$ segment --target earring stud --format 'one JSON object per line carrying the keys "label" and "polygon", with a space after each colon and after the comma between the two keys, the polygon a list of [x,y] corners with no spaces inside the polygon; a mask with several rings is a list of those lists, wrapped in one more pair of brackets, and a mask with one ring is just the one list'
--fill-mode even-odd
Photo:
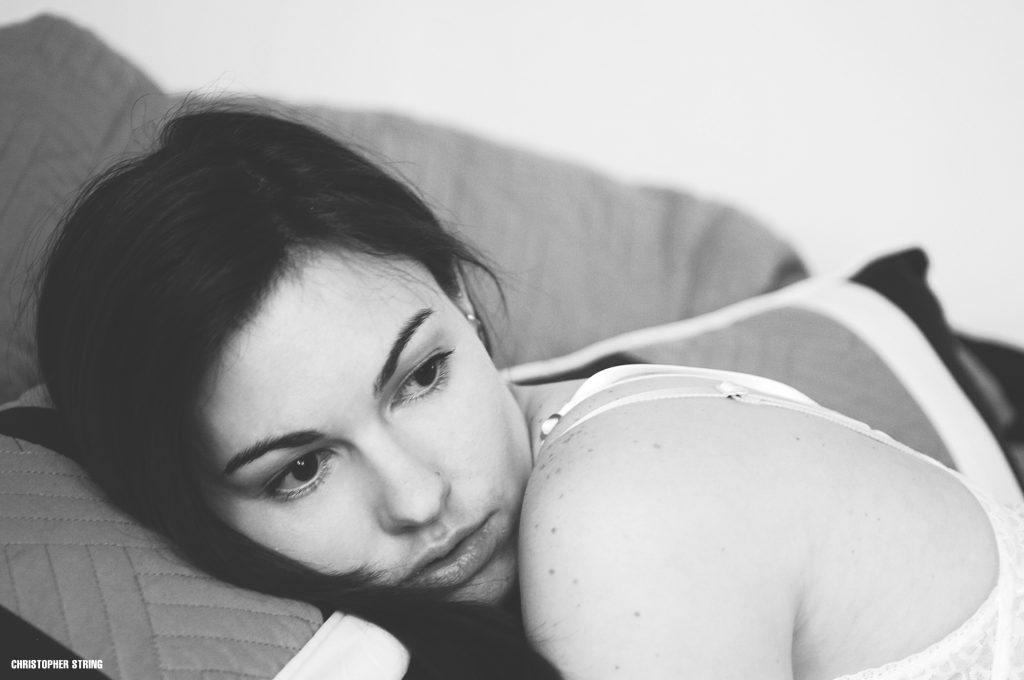
{"label": "earring stud", "polygon": [[484,343],[487,347],[487,340],[482,322],[472,311],[464,313],[465,318],[470,325],[474,327],[478,336]]}

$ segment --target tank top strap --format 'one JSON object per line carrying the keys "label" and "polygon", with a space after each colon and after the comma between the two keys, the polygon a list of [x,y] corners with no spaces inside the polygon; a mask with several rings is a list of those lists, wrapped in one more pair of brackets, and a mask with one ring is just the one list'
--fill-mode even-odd
{"label": "tank top strap", "polygon": [[815,402],[794,388],[772,379],[734,371],[685,366],[654,364],[637,364],[612,367],[601,371],[585,381],[562,407],[543,421],[540,428],[541,440],[545,440],[562,418],[587,399],[609,388],[637,382],[668,378],[681,378],[685,380],[669,387],[622,397],[604,405],[589,413],[573,427],[592,417],[609,410],[627,404],[663,398],[730,397],[756,393],[812,407],[818,406]]}

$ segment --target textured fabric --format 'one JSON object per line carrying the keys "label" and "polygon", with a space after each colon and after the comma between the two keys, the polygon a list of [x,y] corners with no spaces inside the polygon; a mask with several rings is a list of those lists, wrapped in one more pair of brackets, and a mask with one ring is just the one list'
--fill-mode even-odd
{"label": "textured fabric", "polygon": [[[506,288],[508,314],[492,315],[497,362],[504,365],[557,355],[624,330],[686,318],[777,287],[805,274],[792,248],[751,218],[731,208],[675,190],[630,186],[571,164],[495,144],[476,136],[394,115],[303,106],[292,112],[359,146],[417,184],[441,217],[493,260]],[[28,333],[32,306],[24,304],[25,274],[80,183],[96,170],[152,141],[158,122],[181,101],[163,95],[148,78],[90,34],[51,16],[0,29],[0,404],[37,382]],[[502,309],[500,298],[489,282],[480,281],[481,309]]]}
{"label": "textured fabric", "polygon": [[161,538],[145,530],[111,507],[77,466],[56,453],[18,440],[0,436],[0,543],[4,554],[0,571],[0,603],[84,658],[104,660],[104,673],[115,679],[158,678],[180,680],[204,678],[241,679],[273,677],[314,633],[323,620],[318,610],[310,605],[273,598],[223,584],[192,568],[175,555]]}
{"label": "textured fabric", "polygon": [[[1007,508],[980,497],[980,501],[990,517],[1001,551],[999,582],[989,597],[972,616],[948,636],[912,656],[875,668],[844,676],[835,680],[1017,680],[1024,677],[1024,507]],[[1000,646],[999,633],[1001,620],[1005,620],[1008,628],[1006,641]]]}
{"label": "textured fabric", "polygon": [[665,399],[730,399],[765,407],[790,409],[828,420],[890,446],[902,455],[911,455],[955,476],[972,492],[986,513],[992,526],[999,552],[999,577],[991,593],[977,611],[953,631],[918,653],[882,666],[843,676],[836,680],[1010,680],[1024,677],[1024,506],[1007,507],[996,503],[957,473],[860,422],[819,406],[787,386],[756,376],[746,376],[732,372],[659,365],[618,366],[601,372],[586,381],[556,416],[560,420],[574,412],[588,397],[627,383],[648,383],[647,388],[613,400],[591,410],[581,409],[569,425],[554,430],[544,445],[550,445],[590,419],[626,405]]}

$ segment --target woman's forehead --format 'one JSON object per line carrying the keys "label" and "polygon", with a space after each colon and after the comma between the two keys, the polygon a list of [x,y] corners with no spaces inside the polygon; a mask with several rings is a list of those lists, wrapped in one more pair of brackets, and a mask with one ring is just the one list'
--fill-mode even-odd
{"label": "woman's forehead", "polygon": [[210,426],[232,421],[238,411],[258,412],[286,410],[291,403],[299,412],[320,401],[337,401],[339,396],[354,397],[371,389],[397,338],[413,318],[422,317],[423,328],[439,327],[455,308],[423,266],[413,263],[327,255],[306,260],[292,272],[280,279],[255,314],[227,344],[208,379],[201,411]]}
{"label": "woman's forehead", "polygon": [[443,292],[427,268],[414,260],[402,258],[385,258],[356,253],[325,251],[312,253],[299,257],[269,293],[268,300],[283,287],[289,284],[304,295],[340,296],[355,305],[379,306],[382,296],[390,298],[401,292],[414,296],[444,296]]}
{"label": "woman's forehead", "polygon": [[415,262],[382,260],[363,256],[341,256],[326,254],[305,260],[278,281],[251,318],[227,344],[219,363],[221,371],[241,362],[260,364],[273,361],[277,357],[295,357],[307,364],[315,363],[325,352],[297,355],[302,349],[317,350],[321,342],[354,358],[371,357],[387,350],[379,343],[389,343],[397,329],[413,314],[424,308],[430,309],[441,308],[448,300],[427,270]]}

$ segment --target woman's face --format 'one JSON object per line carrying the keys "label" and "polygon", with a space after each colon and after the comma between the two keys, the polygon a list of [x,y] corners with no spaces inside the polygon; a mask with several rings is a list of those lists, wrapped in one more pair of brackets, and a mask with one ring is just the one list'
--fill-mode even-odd
{"label": "woman's face", "polygon": [[200,413],[207,444],[201,466],[212,507],[230,524],[259,543],[324,572],[373,571],[377,583],[456,586],[456,597],[496,602],[515,583],[515,534],[531,456],[524,416],[459,305],[446,296],[424,268],[414,263],[386,263],[367,258],[320,255],[277,284],[253,320],[235,336],[210,377]]}

